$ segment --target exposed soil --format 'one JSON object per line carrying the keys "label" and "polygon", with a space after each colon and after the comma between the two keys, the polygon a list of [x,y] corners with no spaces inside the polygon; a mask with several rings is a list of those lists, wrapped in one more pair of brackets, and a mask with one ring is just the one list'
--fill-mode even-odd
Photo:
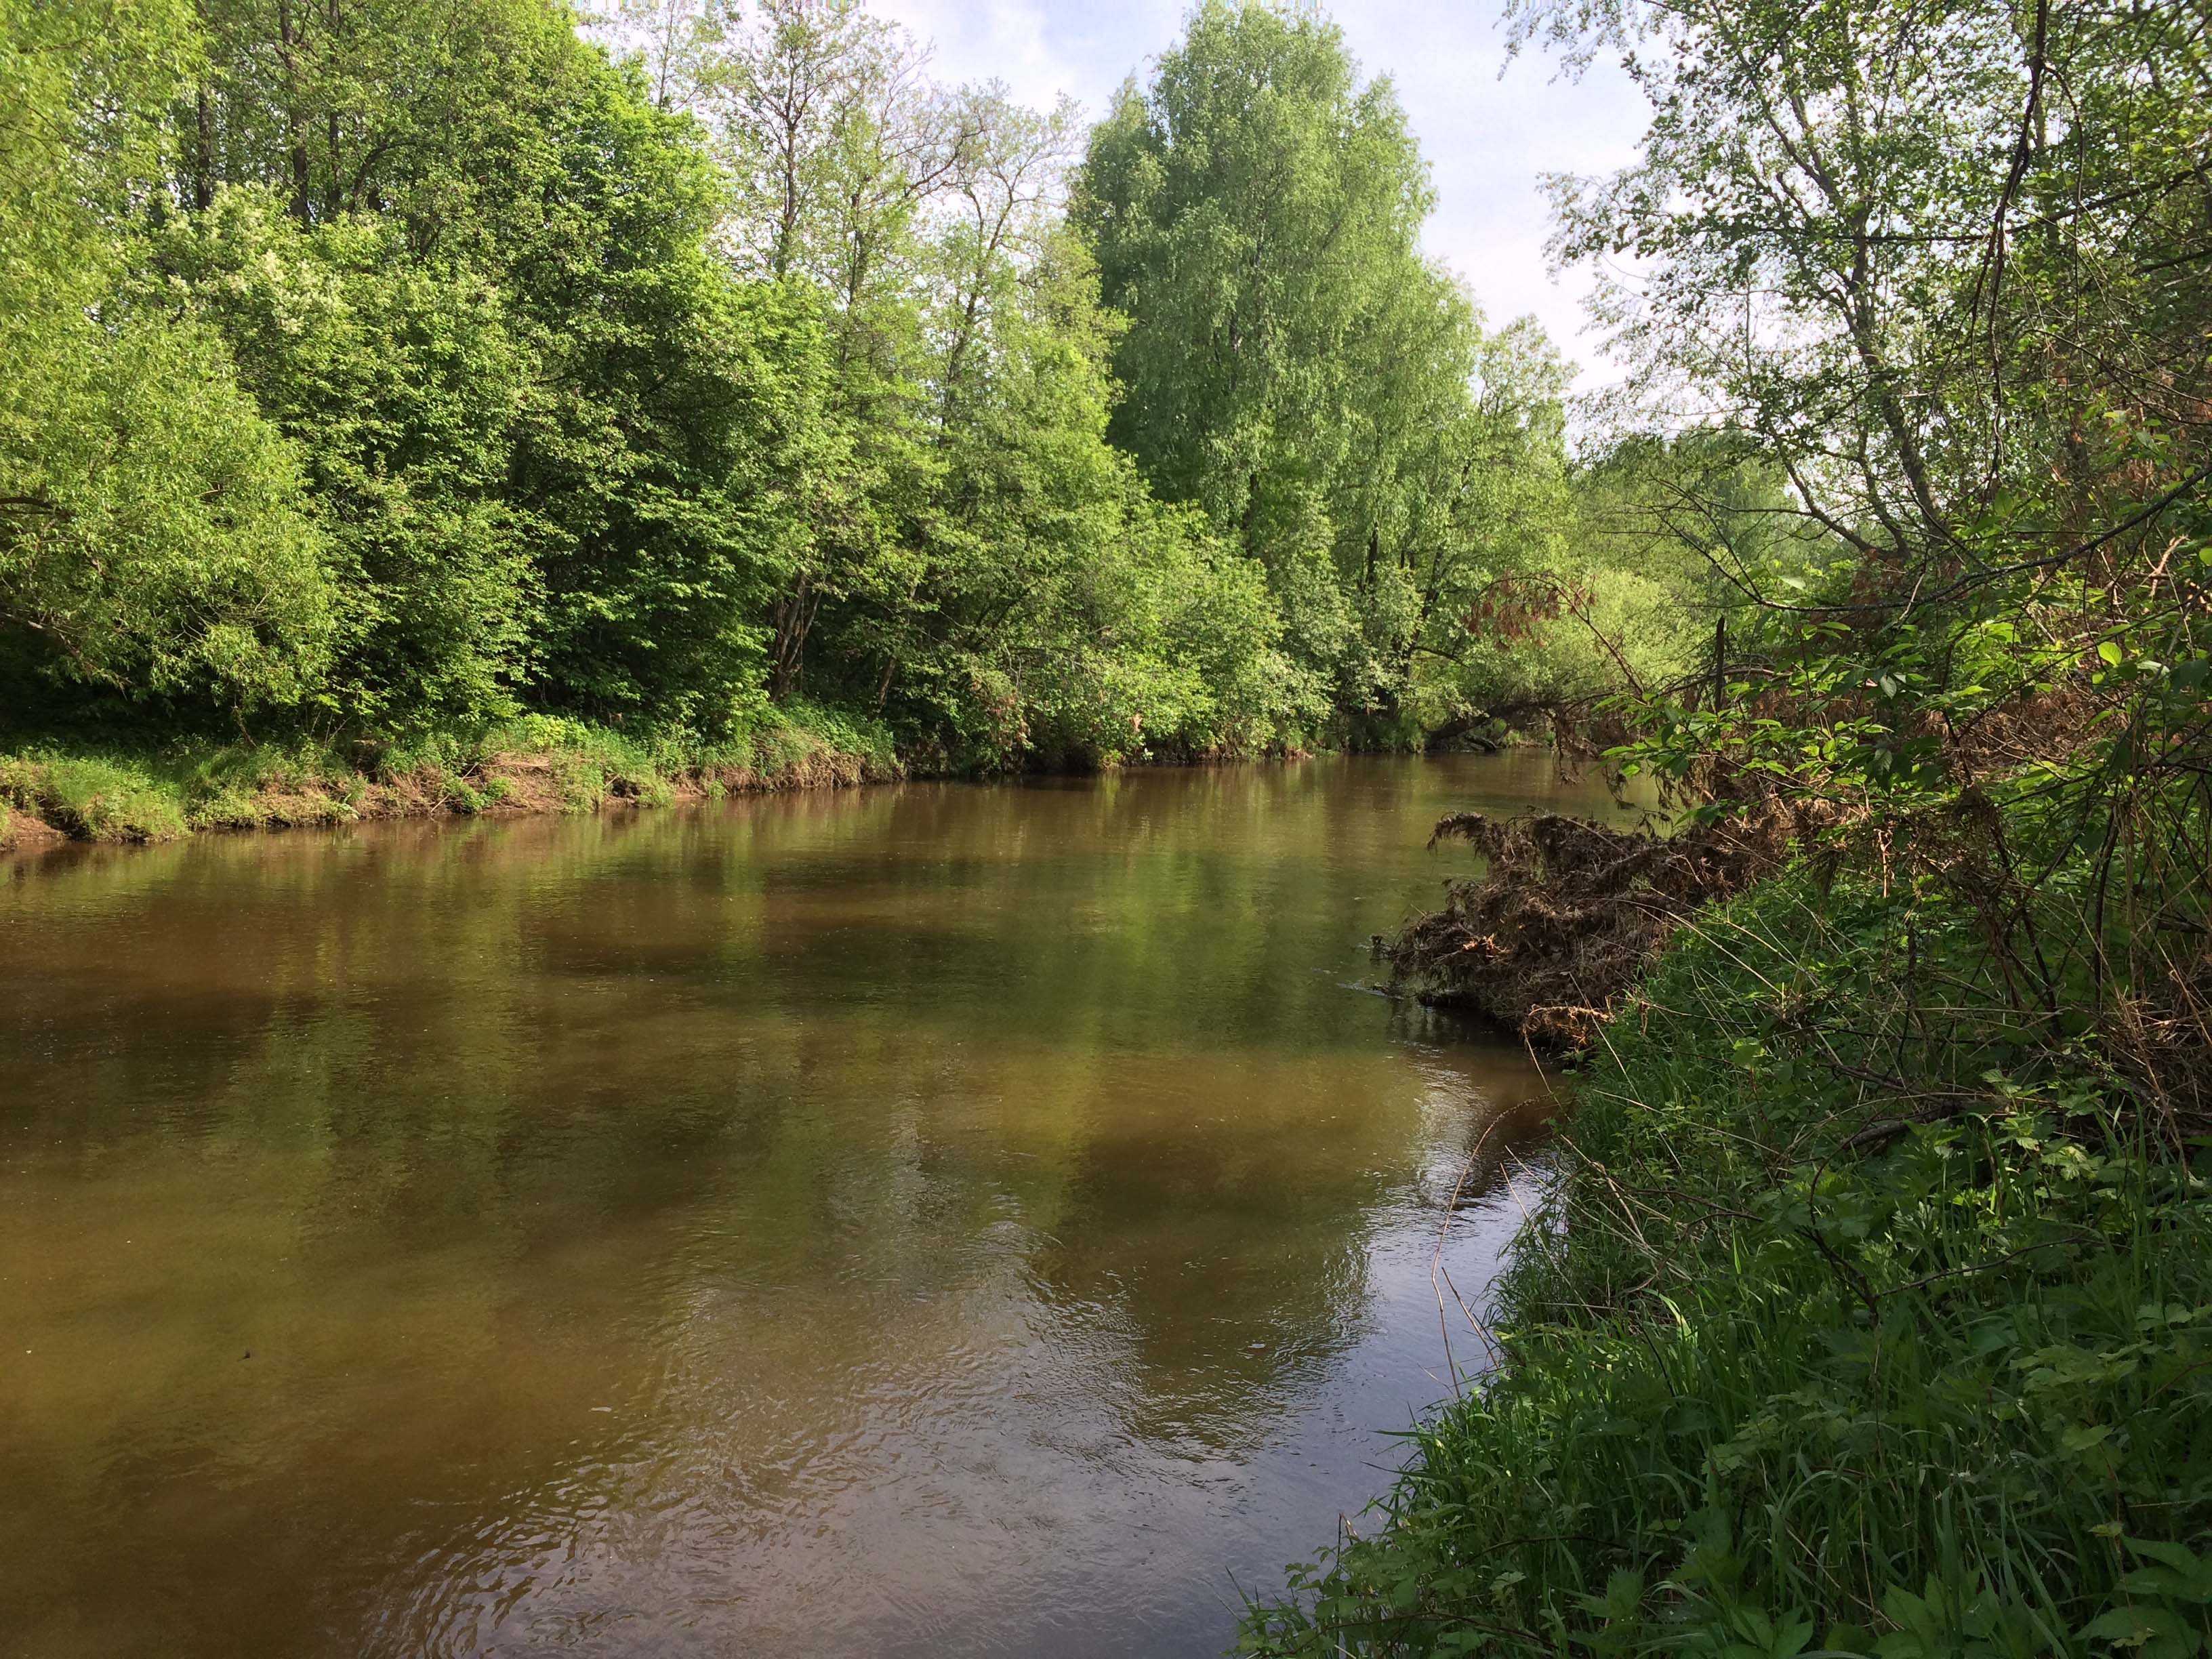
{"label": "exposed soil", "polygon": [[0,805],[0,854],[35,851],[58,844],[68,839],[64,832],[29,812]]}
{"label": "exposed soil", "polygon": [[[349,820],[441,816],[458,812],[487,816],[571,811],[614,805],[705,799],[724,793],[758,793],[805,788],[848,787],[871,781],[872,774],[860,757],[823,750],[769,771],[743,766],[689,769],[649,778],[603,777],[587,757],[568,752],[494,754],[458,777],[431,766],[388,775],[369,784],[350,804]],[[328,822],[326,805],[320,815],[279,822]],[[304,798],[297,804],[313,816],[319,804]],[[287,802],[265,793],[258,798],[280,807]]]}

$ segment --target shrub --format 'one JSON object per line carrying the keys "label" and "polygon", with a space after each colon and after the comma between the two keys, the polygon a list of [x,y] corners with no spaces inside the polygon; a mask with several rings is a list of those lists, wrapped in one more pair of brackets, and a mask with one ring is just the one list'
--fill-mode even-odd
{"label": "shrub", "polygon": [[[2212,1615],[2212,1213],[2203,1141],[2179,1157],[2090,1030],[2062,1048],[2027,1042],[2002,1014],[1972,913],[1905,884],[1822,882],[1803,868],[1696,921],[1590,1054],[1555,1193],[1521,1239],[1493,1318],[1493,1374],[1414,1437],[1419,1455],[1372,1531],[1293,1577],[1299,1600],[1252,1610],[1242,1644],[1247,1653],[1613,1653],[1975,1655],[2200,1651]],[[1926,1006],[1911,987],[1965,987]]]}

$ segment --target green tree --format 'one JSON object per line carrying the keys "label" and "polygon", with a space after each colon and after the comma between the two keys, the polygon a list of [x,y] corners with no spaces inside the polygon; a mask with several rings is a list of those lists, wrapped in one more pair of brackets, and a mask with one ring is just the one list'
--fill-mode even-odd
{"label": "green tree", "polygon": [[914,588],[890,621],[899,632],[899,708],[909,726],[981,763],[1096,763],[1144,756],[1259,749],[1289,732],[1288,667],[1273,649],[1280,626],[1259,568],[1219,539],[1200,513],[1158,504],[1130,461],[1105,439],[1113,391],[1106,364],[1115,325],[1097,302],[1095,274],[1078,239],[1048,223],[1018,263],[976,236],[975,218],[949,225],[940,249],[959,275],[943,289],[931,378],[945,391],[936,434],[942,472]]}
{"label": "green tree", "polygon": [[[1259,4],[1208,0],[1144,89],[1130,82],[1091,138],[1077,213],[1097,247],[1105,299],[1131,319],[1114,360],[1126,389],[1112,431],[1167,498],[1196,502],[1265,569],[1285,618],[1285,648],[1308,678],[1308,698],[1326,697],[1344,712],[1351,735],[1390,743],[1416,738],[1438,700],[1416,693],[1417,659],[1431,658],[1461,612],[1464,577],[1535,555],[1527,508],[1561,470],[1556,371],[1522,372],[1546,357],[1526,326],[1486,347],[1476,309],[1454,279],[1421,256],[1419,233],[1433,201],[1425,165],[1388,81],[1362,82],[1334,27]],[[1480,372],[1490,386],[1480,405],[1471,386]]]}
{"label": "green tree", "polygon": [[[206,0],[210,63],[198,94],[174,106],[179,196],[212,223],[171,244],[175,258],[196,239],[207,281],[198,303],[226,321],[264,400],[312,454],[320,504],[340,535],[351,644],[329,699],[343,718],[374,723],[489,714],[526,699],[601,717],[725,729],[758,703],[767,635],[761,616],[809,545],[797,522],[822,446],[821,337],[811,296],[735,276],[711,247],[726,186],[690,117],[657,106],[639,77],[577,37],[570,12],[545,0],[334,0],[309,8]],[[246,228],[223,185],[258,186],[311,233],[287,243],[266,221]],[[257,238],[271,257],[240,263]]]}
{"label": "green tree", "polygon": [[1127,390],[1114,431],[1166,495],[1198,501],[1258,556],[1279,561],[1329,550],[1335,533],[1331,507],[1363,393],[1357,381],[1406,282],[1427,285],[1417,237],[1431,198],[1424,166],[1387,81],[1361,86],[1337,29],[1265,7],[1212,3],[1194,12],[1182,45],[1163,56],[1149,89],[1127,85],[1092,139],[1084,176],[1083,220],[1096,241],[1105,300],[1133,319],[1115,361]]}
{"label": "green tree", "polygon": [[2202,9],[1840,0],[1808,9],[1758,0],[1659,9],[1607,3],[1522,5],[1523,33],[1626,52],[1654,107],[1642,161],[1608,179],[1555,179],[1560,254],[1571,260],[1632,254],[1645,265],[1634,303],[1615,286],[1605,308],[1644,392],[1671,394],[1687,386],[1709,400],[1714,422],[1750,434],[1788,474],[1802,509],[1830,534],[1893,572],[1959,574],[2002,543],[2046,538],[2054,477],[2094,516],[2094,501],[2134,499],[2139,453],[2103,441],[2114,425],[2174,433],[2201,423],[2204,202],[2194,179],[2212,129],[2200,98],[2206,50]]}
{"label": "green tree", "polygon": [[914,592],[921,574],[916,548],[937,480],[938,458],[927,441],[919,295],[927,289],[922,222],[963,173],[977,143],[974,108],[927,79],[925,51],[899,27],[870,15],[854,1],[768,0],[748,22],[721,9],[707,14],[708,37],[720,43],[702,62],[699,94],[730,167],[735,194],[726,230],[740,270],[813,293],[826,324],[832,370],[829,404],[842,463],[811,495],[807,548],[771,606],[769,692],[781,700],[800,689],[811,633],[826,610],[877,613]]}
{"label": "green tree", "polygon": [[[825,324],[830,425],[842,461],[807,498],[805,550],[769,609],[771,696],[823,695],[887,716],[915,753],[959,766],[1110,760],[1160,745],[1201,748],[1273,740],[1279,667],[1270,607],[1188,514],[1163,514],[1106,437],[1112,327],[1099,307],[1091,258],[1062,224],[1066,163],[1076,143],[1073,112],[1023,110],[996,87],[948,88],[931,82],[913,39],[856,6],[767,3],[750,17],[702,7],[688,27],[686,95],[714,131],[736,185],[723,239],[741,272],[813,295]],[[1218,600],[1222,612],[1212,631],[1189,624]]]}
{"label": "green tree", "polygon": [[484,172],[483,157],[543,109],[535,98],[580,50],[568,9],[545,0],[198,0],[204,53],[172,107],[168,144],[174,198],[186,208],[206,209],[222,185],[257,185],[271,191],[299,223],[328,222],[350,212],[395,215],[417,252],[433,249],[447,235],[463,233],[505,182]]}
{"label": "green tree", "polygon": [[483,160],[487,182],[470,252],[507,294],[515,330],[544,366],[523,405],[510,499],[540,539],[546,617],[541,674],[549,695],[567,706],[605,717],[665,719],[719,730],[757,704],[771,633],[761,619],[810,550],[809,504],[838,470],[837,434],[829,422],[826,349],[815,296],[786,284],[744,280],[714,249],[726,192],[690,117],[654,109],[634,73],[573,42],[535,93],[535,115],[502,135]]}
{"label": "green tree", "polygon": [[534,562],[505,497],[517,412],[535,366],[512,336],[499,293],[474,271],[410,258],[396,222],[356,215],[302,230],[264,190],[225,188],[208,210],[167,226],[152,247],[150,294],[214,325],[227,341],[245,387],[300,448],[319,514],[327,527],[339,625],[336,659],[316,697],[332,712],[372,729],[419,723],[466,723],[515,713],[538,615]]}
{"label": "green tree", "polygon": [[297,699],[314,679],[329,636],[329,599],[317,532],[301,509],[301,483],[294,453],[236,388],[222,343],[195,325],[141,315],[118,300],[119,245],[157,167],[157,113],[196,65],[196,39],[180,6],[11,3],[0,8],[0,104],[8,138],[0,155],[0,672],[48,690],[20,691],[18,707],[60,701],[57,682],[141,705],[166,702],[184,719]]}

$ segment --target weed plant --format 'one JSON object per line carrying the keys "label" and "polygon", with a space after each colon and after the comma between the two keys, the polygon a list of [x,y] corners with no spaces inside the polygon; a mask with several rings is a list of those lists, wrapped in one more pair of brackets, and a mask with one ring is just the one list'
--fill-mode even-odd
{"label": "weed plant", "polygon": [[[1293,1576],[1291,1598],[1249,1610],[1239,1650],[1249,1654],[1677,1653],[1770,1659],[1826,1653],[1911,1656],[2197,1655],[2212,1631],[2212,1221],[2207,1146],[2144,1105],[2098,1029],[2022,1030],[1975,911],[1915,882],[1824,881],[1808,865],[1701,918],[1664,957],[1587,1060],[1559,1184],[1524,1236],[1496,1300],[1488,1378],[1413,1437],[1417,1458],[1371,1524]],[[2063,869],[2048,902],[2072,904]]]}

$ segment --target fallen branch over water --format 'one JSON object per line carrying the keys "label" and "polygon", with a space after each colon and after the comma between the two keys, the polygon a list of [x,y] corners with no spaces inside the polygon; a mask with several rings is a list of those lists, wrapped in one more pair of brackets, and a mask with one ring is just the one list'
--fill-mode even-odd
{"label": "fallen branch over water", "polygon": [[1488,866],[1480,878],[1449,884],[1445,908],[1413,924],[1383,948],[1396,987],[1428,1003],[1468,1007],[1516,1030],[1533,1043],[1559,1048],[1581,1048],[1610,1016],[1617,999],[1688,917],[1779,866],[1783,839],[1778,832],[1746,825],[1696,826],[1673,836],[1610,829],[1583,819],[1548,813],[1502,820],[1468,811],[1441,819],[1430,840],[1464,839],[1483,854]]}

